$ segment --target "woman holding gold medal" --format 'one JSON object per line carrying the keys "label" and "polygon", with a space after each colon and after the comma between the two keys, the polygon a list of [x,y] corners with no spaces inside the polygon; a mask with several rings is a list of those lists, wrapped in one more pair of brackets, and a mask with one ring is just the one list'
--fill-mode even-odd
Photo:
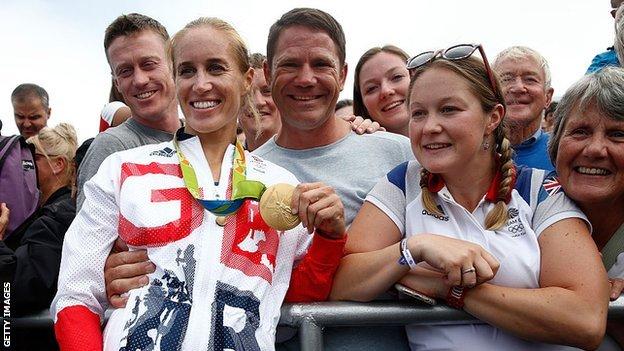
{"label": "woman holding gold medal", "polygon": [[[146,146],[114,154],[105,160],[98,173],[85,187],[86,201],[66,236],[57,295],[52,305],[57,338],[63,350],[101,349],[130,350],[150,348],[156,350],[242,349],[249,350],[272,349],[281,305],[285,298],[294,301],[323,300],[329,294],[333,275],[342,255],[345,228],[342,203],[332,189],[320,183],[299,184],[292,174],[278,166],[246,153],[236,139],[236,119],[241,109],[250,106],[248,94],[253,75],[247,60],[247,50],[239,35],[229,24],[215,18],[201,18],[190,23],[172,38],[169,53],[172,61],[178,99],[187,125],[177,132],[172,142]],[[145,249],[156,268],[147,285],[130,291],[126,308],[114,310],[102,334],[100,323],[106,304],[103,271],[105,259],[118,235],[133,249]]]}

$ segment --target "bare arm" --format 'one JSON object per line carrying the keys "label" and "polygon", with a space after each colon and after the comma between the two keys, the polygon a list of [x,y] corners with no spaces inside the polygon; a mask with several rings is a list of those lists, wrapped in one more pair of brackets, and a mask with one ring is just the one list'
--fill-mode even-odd
{"label": "bare arm", "polygon": [[559,221],[548,228],[539,236],[541,260],[540,289],[513,289],[490,285],[481,286],[468,293],[466,300],[466,310],[481,319],[511,331],[523,337],[554,343],[562,343],[590,349],[598,346],[604,334],[609,297],[609,290],[606,274],[597,250],[584,222],[576,218]]}
{"label": "bare arm", "polygon": [[[346,250],[347,255],[343,258],[335,278],[330,299],[365,301],[372,300],[385,291],[409,272],[409,267],[397,263],[401,257],[399,245],[401,234],[399,230],[389,217],[373,204],[365,202],[349,229]],[[433,234],[420,234],[409,238],[408,247],[416,262],[424,261],[442,272],[449,284],[470,286],[491,279],[498,268],[498,262],[487,252],[481,246],[464,241]],[[469,280],[467,276],[463,281],[461,271],[467,267],[475,267],[476,271]]]}
{"label": "bare arm", "polygon": [[391,219],[375,206],[368,202],[365,202],[348,230],[347,242],[345,248],[346,256],[342,258],[339,268],[335,276],[330,299],[335,300],[347,300],[366,301],[371,300],[386,290],[395,282],[408,272],[408,267],[397,264],[400,257],[399,244],[401,233]]}
{"label": "bare arm", "polygon": [[[483,284],[467,291],[464,309],[475,317],[527,339],[559,344],[565,344],[588,349],[596,348],[604,336],[609,297],[609,290],[605,271],[596,248],[584,222],[576,218],[561,220],[550,226],[540,235],[541,263],[540,289],[523,289]],[[404,279],[403,283],[421,292],[432,294],[439,298],[445,298],[448,290],[441,279],[420,279],[411,275],[408,279]]]}

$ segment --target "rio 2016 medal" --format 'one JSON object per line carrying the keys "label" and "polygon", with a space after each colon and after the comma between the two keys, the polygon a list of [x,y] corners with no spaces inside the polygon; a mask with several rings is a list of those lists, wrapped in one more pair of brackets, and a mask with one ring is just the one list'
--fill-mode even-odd
{"label": "rio 2016 medal", "polygon": [[294,228],[301,222],[297,215],[292,214],[290,204],[295,187],[289,184],[282,183],[278,183],[267,188],[263,194],[259,202],[259,206],[260,214],[264,221],[271,227],[277,230],[282,231],[288,230]]}
{"label": "rio 2016 medal", "polygon": [[217,216],[215,220],[216,224],[222,227],[225,226],[227,219],[225,216]]}

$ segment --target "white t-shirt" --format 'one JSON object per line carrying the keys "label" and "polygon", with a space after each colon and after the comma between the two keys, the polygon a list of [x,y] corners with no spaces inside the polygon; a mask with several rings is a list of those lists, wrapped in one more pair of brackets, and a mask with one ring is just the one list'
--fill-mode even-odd
{"label": "white t-shirt", "polygon": [[[425,209],[422,203],[419,184],[421,167],[411,161],[395,168],[375,186],[366,199],[379,208],[390,217],[406,237],[423,233],[435,233],[476,243],[494,255],[500,263],[500,267],[491,284],[516,288],[539,288],[540,250],[538,238],[544,229],[562,219],[576,217],[587,220],[583,213],[566,197],[553,174],[546,174],[546,171],[522,167],[518,168],[517,180],[508,205],[509,222],[497,231],[486,230],[484,224],[486,216],[495,205],[483,198],[472,213],[457,203],[445,186],[437,193],[436,200],[442,216],[432,214]],[[562,346],[530,342],[523,340],[489,324],[448,325],[406,326],[411,349],[418,350],[562,350],[573,348]]]}

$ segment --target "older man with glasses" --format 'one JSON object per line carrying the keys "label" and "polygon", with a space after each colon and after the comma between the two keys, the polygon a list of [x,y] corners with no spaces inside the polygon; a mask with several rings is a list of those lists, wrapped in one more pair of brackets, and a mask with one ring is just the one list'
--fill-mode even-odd
{"label": "older man with glasses", "polygon": [[550,135],[542,131],[541,124],[545,109],[550,105],[554,91],[551,85],[550,71],[546,59],[536,51],[530,48],[521,46],[512,46],[499,53],[495,60],[492,69],[498,73],[506,106],[505,120],[509,128],[509,138],[516,153],[514,160],[515,164],[552,171],[554,167],[548,155],[547,146]]}

